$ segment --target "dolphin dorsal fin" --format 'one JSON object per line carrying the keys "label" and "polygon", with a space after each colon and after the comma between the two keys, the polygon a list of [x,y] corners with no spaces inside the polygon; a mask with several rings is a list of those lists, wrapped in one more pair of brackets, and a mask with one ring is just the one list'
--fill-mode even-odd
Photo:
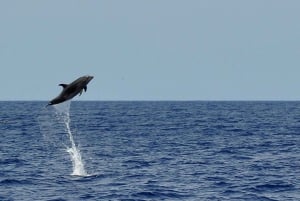
{"label": "dolphin dorsal fin", "polygon": [[67,84],[59,84],[59,86],[63,86],[61,87],[65,88],[69,85]]}
{"label": "dolphin dorsal fin", "polygon": [[87,86],[83,86],[85,87],[83,88],[86,93],[87,90]]}

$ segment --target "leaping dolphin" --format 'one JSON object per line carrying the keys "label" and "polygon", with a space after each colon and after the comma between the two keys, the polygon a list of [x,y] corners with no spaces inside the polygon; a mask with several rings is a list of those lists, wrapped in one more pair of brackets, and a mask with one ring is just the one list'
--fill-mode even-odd
{"label": "leaping dolphin", "polygon": [[63,87],[63,91],[55,98],[48,103],[48,105],[53,105],[58,104],[71,99],[77,95],[77,94],[81,95],[84,89],[85,92],[87,89],[87,85],[93,78],[93,76],[90,76],[86,75],[88,76],[83,76],[77,79],[71,83],[69,84],[60,84],[58,85]]}

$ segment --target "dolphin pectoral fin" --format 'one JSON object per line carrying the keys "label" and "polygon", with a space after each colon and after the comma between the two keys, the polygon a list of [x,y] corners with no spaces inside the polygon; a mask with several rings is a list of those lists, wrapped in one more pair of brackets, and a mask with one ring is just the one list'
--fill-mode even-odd
{"label": "dolphin pectoral fin", "polygon": [[79,92],[79,95],[80,97],[83,91],[83,89]]}
{"label": "dolphin pectoral fin", "polygon": [[85,87],[83,88],[86,93],[87,90],[87,86],[83,86]]}
{"label": "dolphin pectoral fin", "polygon": [[69,85],[67,84],[59,84],[59,86],[63,86],[61,87],[65,88]]}

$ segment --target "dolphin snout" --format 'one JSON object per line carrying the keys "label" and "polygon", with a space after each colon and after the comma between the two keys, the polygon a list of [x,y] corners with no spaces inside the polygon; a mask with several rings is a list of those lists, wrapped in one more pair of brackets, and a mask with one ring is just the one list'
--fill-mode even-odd
{"label": "dolphin snout", "polygon": [[93,79],[95,77],[93,76],[87,76],[87,78],[89,81]]}

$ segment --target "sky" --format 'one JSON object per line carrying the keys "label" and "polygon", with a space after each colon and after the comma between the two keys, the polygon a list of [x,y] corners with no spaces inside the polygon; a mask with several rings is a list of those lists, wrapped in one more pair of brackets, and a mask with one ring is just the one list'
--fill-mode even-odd
{"label": "sky", "polygon": [[87,92],[74,99],[79,100],[300,100],[300,0],[253,0],[249,1],[233,0],[112,0],[47,0],[10,0],[0,2],[0,100],[49,100],[57,96],[61,91],[60,83],[69,83],[82,75],[93,75],[94,79],[89,83]]}

